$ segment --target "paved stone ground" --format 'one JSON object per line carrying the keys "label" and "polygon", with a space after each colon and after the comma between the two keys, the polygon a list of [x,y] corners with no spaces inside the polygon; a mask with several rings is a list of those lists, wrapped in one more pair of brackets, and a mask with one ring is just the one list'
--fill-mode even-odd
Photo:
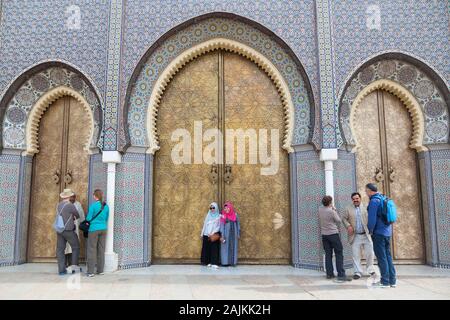
{"label": "paved stone ground", "polygon": [[[84,274],[72,276],[57,276],[55,264],[25,264],[18,266],[0,268],[0,299],[248,299],[252,300],[279,299],[443,299],[450,300],[450,270],[433,268],[426,266],[397,266],[398,278],[398,288],[372,288],[367,284],[371,281],[366,278],[342,284],[336,283],[331,280],[326,280],[323,272],[299,269],[288,266],[240,266],[215,270],[203,266],[185,265],[157,265],[147,268],[124,270],[88,279]],[[210,292],[216,293],[213,297]]]}

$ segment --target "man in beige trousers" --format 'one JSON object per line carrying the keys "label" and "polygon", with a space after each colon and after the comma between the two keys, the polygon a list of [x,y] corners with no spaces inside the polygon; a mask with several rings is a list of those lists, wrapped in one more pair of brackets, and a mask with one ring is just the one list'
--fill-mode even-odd
{"label": "man in beige trousers", "polygon": [[361,263],[361,247],[363,247],[367,266],[367,271],[371,276],[375,276],[375,269],[373,265],[374,256],[373,245],[367,225],[368,217],[367,210],[361,203],[361,195],[356,192],[351,195],[351,197],[353,204],[347,207],[342,217],[342,221],[348,232],[348,240],[352,248],[354,274],[353,279],[357,280],[362,277],[363,271]]}

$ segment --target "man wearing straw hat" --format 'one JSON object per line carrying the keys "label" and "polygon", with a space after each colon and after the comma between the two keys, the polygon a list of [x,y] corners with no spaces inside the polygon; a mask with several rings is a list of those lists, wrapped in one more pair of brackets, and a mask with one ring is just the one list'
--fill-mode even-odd
{"label": "man wearing straw hat", "polygon": [[68,241],[72,249],[71,266],[72,264],[72,273],[75,273],[75,269],[79,267],[79,260],[80,246],[78,237],[75,231],[75,227],[74,220],[80,218],[78,211],[74,204],[69,200],[75,193],[70,189],[65,189],[60,195],[62,200],[57,207],[57,213],[62,216],[65,228],[62,233],[57,233],[57,245],[56,252],[58,263],[58,269],[59,275],[67,274],[65,262],[65,254],[66,244]]}
{"label": "man wearing straw hat", "polygon": [[[77,196],[74,192],[74,195],[69,198],[69,201],[74,204],[80,216],[80,218],[74,220],[75,228],[75,232],[78,237],[79,241],[80,239],[79,226],[80,222],[85,220],[85,214],[81,204],[77,199]],[[72,249],[69,242],[67,242],[65,251],[66,263],[66,267],[70,267],[71,266],[72,256]],[[85,256],[87,257],[87,253]],[[80,266],[80,270],[81,272],[81,268]]]}

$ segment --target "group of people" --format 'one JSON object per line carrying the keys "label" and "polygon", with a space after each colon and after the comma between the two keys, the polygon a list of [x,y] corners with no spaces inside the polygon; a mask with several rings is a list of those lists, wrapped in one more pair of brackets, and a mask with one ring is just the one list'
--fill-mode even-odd
{"label": "group of people", "polygon": [[[376,256],[381,276],[380,281],[373,285],[380,287],[396,287],[396,273],[390,251],[390,239],[392,235],[392,225],[386,224],[379,215],[383,199],[377,189],[376,185],[369,183],[366,187],[366,193],[370,199],[367,209],[362,205],[360,193],[356,192],[351,195],[352,204],[340,216],[333,204],[332,196],[325,196],[322,200],[323,207],[319,208],[319,219],[323,245],[325,253],[325,267],[328,280],[335,278],[332,260],[334,251],[336,259],[337,282],[343,282],[360,279],[364,274],[361,262],[361,248],[365,249],[366,271],[369,276],[375,277],[374,256]],[[201,231],[202,247],[200,264],[217,269],[221,266],[236,266],[238,259],[238,241],[240,237],[240,224],[239,217],[231,202],[226,201],[221,212],[216,202],[211,203]],[[71,265],[71,272],[75,273],[77,268],[82,272],[79,262],[80,249],[79,232],[79,224],[84,221],[84,212],[73,191],[67,188],[60,195],[62,200],[57,207],[57,214],[63,218],[64,230],[57,234],[57,249],[58,271],[60,275],[67,274],[67,267]],[[97,188],[93,194],[95,202],[89,206],[86,220],[89,224],[88,232],[82,232],[87,239],[87,273],[90,278],[96,274],[103,275],[107,225],[109,214],[109,207],[103,200],[103,192]],[[353,265],[354,273],[353,277],[346,276],[343,259],[343,247],[340,239],[339,227],[342,222],[348,233],[348,240],[352,248]]]}
{"label": "group of people", "polygon": [[[373,283],[373,286],[385,288],[389,287],[396,288],[396,271],[394,267],[390,250],[390,241],[392,234],[392,225],[384,222],[380,214],[383,204],[383,198],[379,192],[375,184],[370,183],[366,185],[365,191],[370,200],[366,209],[361,202],[361,196],[357,191],[351,195],[352,205],[350,205],[340,217],[336,209],[333,205],[333,200],[331,196],[325,196],[322,200],[323,207],[319,208],[319,217],[323,246],[325,253],[325,267],[328,280],[335,278],[332,260],[333,254],[333,250],[336,260],[337,282],[343,282],[360,279],[363,275],[363,269],[361,263],[361,248],[363,248],[365,255],[367,274],[375,278],[376,274],[374,266],[374,253],[376,257],[381,276],[380,281]],[[352,248],[352,253],[354,274],[352,278],[347,276],[346,277],[343,260],[343,248],[339,234],[339,227],[342,222],[348,233],[348,240]]]}
{"label": "group of people", "polygon": [[240,223],[238,214],[235,211],[233,205],[230,201],[226,201],[221,214],[219,209],[218,204],[214,202],[210,204],[208,213],[207,213],[201,233],[202,242],[201,264],[218,270],[219,265],[226,266],[234,266],[237,264],[238,256],[238,240],[240,237]]}
{"label": "group of people", "polygon": [[76,194],[70,189],[65,189],[60,195],[61,201],[57,206],[57,215],[62,217],[64,228],[61,232],[57,232],[57,238],[56,253],[58,264],[58,271],[59,275],[64,275],[68,273],[67,267],[70,267],[72,273],[76,273],[77,269],[81,273],[83,269],[79,266],[80,246],[80,223],[87,221],[89,226],[88,231],[83,233],[84,237],[87,238],[87,276],[92,277],[96,274],[102,275],[104,270],[105,245],[106,241],[107,224],[109,215],[109,207],[103,200],[103,192],[98,189],[94,191],[93,195],[95,202],[90,205],[88,211],[86,219],[82,206],[76,199]]}

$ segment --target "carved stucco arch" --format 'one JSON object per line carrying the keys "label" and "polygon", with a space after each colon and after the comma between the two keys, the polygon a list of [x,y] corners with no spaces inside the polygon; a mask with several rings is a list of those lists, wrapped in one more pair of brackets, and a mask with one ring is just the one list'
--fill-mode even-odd
{"label": "carved stucco arch", "polygon": [[220,38],[214,38],[199,44],[183,52],[168,65],[159,77],[154,86],[149,101],[147,116],[148,139],[150,146],[147,150],[148,153],[154,154],[159,148],[159,142],[157,136],[157,129],[156,125],[159,106],[164,92],[171,80],[176,74],[181,69],[189,62],[202,55],[212,51],[220,49],[239,54],[257,64],[270,78],[275,85],[280,96],[285,113],[284,120],[285,125],[283,143],[282,148],[289,152],[293,152],[292,144],[294,121],[294,107],[288,85],[281,74],[271,61],[254,49],[244,44],[230,39]]}
{"label": "carved stucco arch", "polygon": [[53,102],[64,96],[70,96],[76,99],[81,105],[84,110],[89,116],[89,122],[88,126],[89,134],[87,139],[84,144],[84,150],[91,154],[90,145],[94,136],[94,117],[89,104],[82,95],[73,89],[66,86],[59,86],[47,92],[39,98],[30,111],[26,126],[26,147],[25,154],[31,156],[39,152],[39,129],[40,121],[44,113]]}
{"label": "carved stucco arch", "polygon": [[425,126],[425,122],[422,110],[416,98],[405,88],[396,82],[386,79],[382,79],[373,82],[367,86],[357,95],[352,104],[350,110],[350,129],[352,132],[355,142],[352,151],[355,151],[358,147],[358,142],[355,133],[356,111],[365,97],[376,90],[384,90],[391,93],[400,99],[408,111],[412,121],[412,135],[409,146],[419,152],[425,151],[428,149],[423,145],[423,141]]}

